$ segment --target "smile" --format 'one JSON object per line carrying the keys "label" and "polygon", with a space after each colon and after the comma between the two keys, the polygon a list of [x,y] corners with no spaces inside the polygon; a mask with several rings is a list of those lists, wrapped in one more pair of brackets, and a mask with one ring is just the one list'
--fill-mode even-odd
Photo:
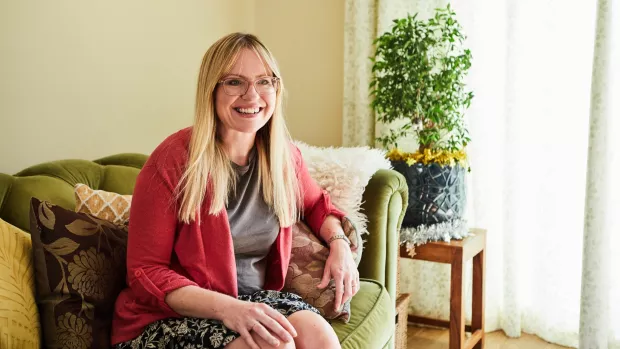
{"label": "smile", "polygon": [[257,114],[263,110],[265,108],[261,107],[256,107],[258,108],[232,108],[236,111],[241,114],[245,114],[252,115]]}

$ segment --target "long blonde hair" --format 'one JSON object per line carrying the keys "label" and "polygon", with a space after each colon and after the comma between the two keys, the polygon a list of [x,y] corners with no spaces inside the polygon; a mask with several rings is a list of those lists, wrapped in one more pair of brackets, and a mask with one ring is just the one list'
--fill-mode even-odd
{"label": "long blonde hair", "polygon": [[[203,58],[199,74],[195,107],[195,118],[189,148],[187,165],[176,189],[177,199],[181,200],[178,212],[178,219],[185,223],[193,222],[204,201],[209,200],[209,214],[217,215],[221,213],[227,203],[229,191],[234,190],[236,176],[230,161],[225,152],[217,133],[218,121],[215,105],[215,90],[220,79],[232,68],[242,49],[249,49],[257,53],[269,70],[277,77],[281,78],[278,66],[270,51],[252,34],[234,33],[221,38],[208,49]],[[256,145],[260,178],[264,200],[278,218],[280,225],[284,227],[292,225],[299,217],[300,192],[290,147],[290,137],[283,119],[282,104],[284,87],[281,79],[276,94],[276,102],[272,117],[256,134]],[[205,197],[208,188],[211,196]]]}

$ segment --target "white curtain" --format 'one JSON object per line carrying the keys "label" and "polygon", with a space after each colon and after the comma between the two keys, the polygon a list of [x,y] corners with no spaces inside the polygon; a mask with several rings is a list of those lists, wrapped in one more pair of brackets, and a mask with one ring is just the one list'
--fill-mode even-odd
{"label": "white curtain", "polygon": [[[487,228],[486,331],[502,329],[510,336],[518,336],[522,332],[532,333],[554,343],[583,348],[620,348],[620,251],[620,187],[617,182],[620,178],[619,154],[620,150],[620,76],[620,5],[617,0],[586,1],[547,0],[464,0],[451,2],[468,37],[467,44],[474,56],[468,83],[476,96],[467,114],[472,141],[468,149],[472,170],[468,183],[468,218],[470,226]],[[411,314],[449,319],[449,266],[401,259],[401,291],[412,293]],[[368,103],[367,94],[350,95],[352,80],[345,80],[344,145],[373,144],[369,136],[360,138],[352,125],[373,124],[372,113],[361,114],[348,107],[353,104],[361,111]],[[345,54],[345,67],[356,59],[349,49]],[[356,81],[368,79],[370,72],[360,69]],[[384,0],[381,8],[375,2],[374,11],[389,7],[390,0]],[[354,16],[347,15],[345,27],[351,29]],[[424,2],[421,13],[428,15],[428,3]],[[468,282],[465,292],[469,300],[472,288]],[[347,14],[353,8],[347,3]]]}

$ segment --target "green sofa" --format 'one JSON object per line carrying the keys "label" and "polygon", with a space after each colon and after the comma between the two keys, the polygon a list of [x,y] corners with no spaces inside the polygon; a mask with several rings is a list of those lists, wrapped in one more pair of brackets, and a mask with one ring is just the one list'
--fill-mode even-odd
{"label": "green sofa", "polygon": [[[334,322],[333,326],[344,348],[351,349],[377,349],[393,347],[393,337],[395,329],[395,309],[398,247],[398,229],[402,221],[407,203],[407,188],[404,178],[393,170],[380,170],[374,174],[365,190],[363,209],[369,220],[362,259],[359,268],[362,281],[360,291],[352,300],[352,315],[349,323]],[[14,175],[0,174],[0,218],[5,221],[25,231],[29,231],[29,203],[32,196],[69,209],[74,209],[73,186],[77,183],[86,183],[92,188],[126,194],[132,193],[137,174],[147,159],[147,155],[137,154],[118,154],[94,161],[80,160],[63,160],[46,163],[30,167]],[[3,323],[9,324],[11,319],[4,323],[0,317],[0,333],[7,332],[6,328],[2,330]]]}

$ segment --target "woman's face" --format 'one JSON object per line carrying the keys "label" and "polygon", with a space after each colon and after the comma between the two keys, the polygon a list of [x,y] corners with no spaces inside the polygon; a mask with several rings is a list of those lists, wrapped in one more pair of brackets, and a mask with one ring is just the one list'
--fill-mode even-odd
{"label": "woman's face", "polygon": [[[271,74],[256,53],[248,49],[242,49],[237,60],[230,71],[219,80],[227,80],[217,85],[215,96],[215,103],[217,116],[221,123],[219,131],[224,135],[234,132],[247,133],[255,133],[266,124],[273,114],[276,101],[276,92],[270,93],[264,93],[265,85],[271,82]],[[243,84],[249,86],[243,95],[230,95],[237,93],[243,93]],[[268,79],[261,79],[261,77],[268,77]],[[258,93],[257,89],[264,92]]]}

